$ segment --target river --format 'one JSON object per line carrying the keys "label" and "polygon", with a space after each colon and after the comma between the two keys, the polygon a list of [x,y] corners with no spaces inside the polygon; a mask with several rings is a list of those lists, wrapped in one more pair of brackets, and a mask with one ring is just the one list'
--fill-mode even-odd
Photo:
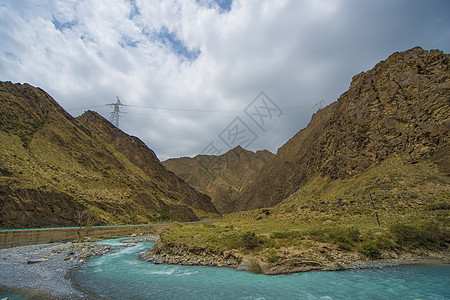
{"label": "river", "polygon": [[138,260],[138,255],[152,246],[153,242],[144,242],[132,247],[121,247],[120,239],[102,241],[101,243],[112,245],[118,251],[91,260],[73,273],[73,279],[84,289],[97,297],[117,299],[450,299],[450,265],[404,265],[396,267],[377,269],[351,270],[336,272],[313,272],[274,276],[268,276],[243,272],[237,272],[233,269],[212,267],[190,266],[156,265]]}

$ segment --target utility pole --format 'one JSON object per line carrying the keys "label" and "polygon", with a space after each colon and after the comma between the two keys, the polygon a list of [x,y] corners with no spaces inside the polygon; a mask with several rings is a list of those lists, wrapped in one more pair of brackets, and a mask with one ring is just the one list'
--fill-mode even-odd
{"label": "utility pole", "polygon": [[111,112],[109,120],[112,124],[118,128],[119,128],[119,119],[120,107],[125,105],[121,103],[119,98],[120,97],[116,96],[117,99],[115,103],[106,104],[107,106],[111,106],[113,107],[113,111]]}
{"label": "utility pole", "polygon": [[374,200],[373,202],[372,196],[373,192],[371,193],[369,193],[369,194],[371,201],[372,206],[375,212],[376,217],[378,225],[378,226],[382,226],[380,224],[379,217],[377,211],[375,207]]}

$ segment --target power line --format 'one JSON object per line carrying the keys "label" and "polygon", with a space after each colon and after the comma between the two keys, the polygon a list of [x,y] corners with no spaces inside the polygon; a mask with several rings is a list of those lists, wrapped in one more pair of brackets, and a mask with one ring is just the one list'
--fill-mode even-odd
{"label": "power line", "polygon": [[[231,114],[239,114],[243,111],[227,111],[217,110],[195,109],[184,108],[164,107],[133,105],[124,104],[120,103],[120,106],[125,107],[150,109],[164,111],[168,111],[180,112],[201,113],[201,115],[197,114],[191,115],[180,115],[168,114],[152,113],[134,112],[130,111],[126,114],[140,115],[144,115],[158,117],[164,117],[187,118],[212,118],[229,118]],[[300,106],[296,107],[292,107],[285,109],[284,114],[290,115],[308,111],[309,107],[305,106]],[[81,107],[68,109],[68,111],[79,110],[85,110],[93,108],[98,108],[115,105],[115,102],[110,104],[85,107]],[[115,115],[124,114],[125,112],[119,110],[117,113],[111,112],[110,119],[114,116],[114,120],[118,119]],[[205,115],[205,113],[212,114],[216,115]]]}
{"label": "power line", "polygon": [[[225,118],[229,119],[231,117],[229,116],[225,116],[201,115],[183,115],[163,114],[143,113],[133,112],[126,112],[126,114],[135,115],[140,115],[156,117],[165,117],[184,118],[193,118],[206,119],[204,118],[216,119],[220,118],[227,119]],[[119,113],[123,113],[125,112],[121,112]]]}
{"label": "power line", "polygon": [[83,110],[87,109],[96,108],[104,107],[107,105],[95,105],[97,106],[81,107],[77,108],[73,108],[67,109],[68,111],[75,110]]}
{"label": "power line", "polygon": [[240,113],[240,111],[231,111],[211,110],[194,109],[182,108],[174,108],[162,107],[146,106],[130,105],[126,105],[126,106],[139,108],[143,108],[161,110],[169,110],[180,111],[199,112],[218,113]]}
{"label": "power line", "polygon": [[[182,108],[177,108],[161,107],[149,106],[131,105],[127,105],[120,103],[120,106],[124,106],[138,108],[142,108],[160,110],[166,110],[190,112],[214,113],[223,113],[228,114],[235,113],[239,113],[242,111],[233,111],[213,110],[196,109]],[[81,107],[68,109],[69,111],[72,110],[81,110],[85,109],[96,108],[115,105],[115,103],[111,103],[111,104],[92,106],[86,107]]]}

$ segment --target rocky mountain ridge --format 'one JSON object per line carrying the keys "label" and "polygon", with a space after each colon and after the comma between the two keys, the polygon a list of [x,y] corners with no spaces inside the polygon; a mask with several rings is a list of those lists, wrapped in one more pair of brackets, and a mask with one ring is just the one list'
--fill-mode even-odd
{"label": "rocky mountain ridge", "polygon": [[355,75],[348,91],[341,95],[337,101],[318,111],[307,126],[281,147],[272,161],[265,165],[253,183],[245,187],[238,202],[237,210],[247,210],[275,205],[296,191],[317,174],[335,179],[352,177],[390,157],[399,155],[405,157],[412,163],[422,160],[432,160],[446,175],[450,174],[450,161],[448,137],[450,126],[450,88],[449,55],[437,50],[427,51],[417,47],[407,51],[394,53],[385,61],[380,62],[372,70]]}
{"label": "rocky mountain ridge", "polygon": [[14,84],[10,82],[0,82],[0,147],[2,154],[0,158],[0,227],[7,228],[22,227],[69,226],[79,224],[80,212],[86,211],[95,216],[99,224],[114,224],[145,223],[169,218],[173,220],[188,221],[198,220],[203,217],[215,217],[219,215],[209,197],[198,192],[162,166],[154,153],[140,139],[125,134],[95,112],[88,112],[77,118],[73,118],[44,91],[26,84]]}

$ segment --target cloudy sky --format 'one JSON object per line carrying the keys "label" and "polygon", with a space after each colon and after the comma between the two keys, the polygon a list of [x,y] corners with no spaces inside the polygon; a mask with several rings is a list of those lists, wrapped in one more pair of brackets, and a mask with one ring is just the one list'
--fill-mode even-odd
{"label": "cloudy sky", "polygon": [[353,75],[368,70],[394,52],[406,50],[418,45],[425,49],[439,49],[449,54],[450,48],[450,1],[382,0],[378,1],[316,0],[111,0],[0,0],[0,80],[25,83],[43,88],[75,118],[90,108],[109,119],[114,107],[105,104],[115,103],[117,95],[125,106],[120,107],[120,128],[127,133],[139,137],[163,160],[172,157],[222,153],[239,144],[251,150],[266,149],[274,152],[308,123],[314,111],[334,101],[348,88]]}

